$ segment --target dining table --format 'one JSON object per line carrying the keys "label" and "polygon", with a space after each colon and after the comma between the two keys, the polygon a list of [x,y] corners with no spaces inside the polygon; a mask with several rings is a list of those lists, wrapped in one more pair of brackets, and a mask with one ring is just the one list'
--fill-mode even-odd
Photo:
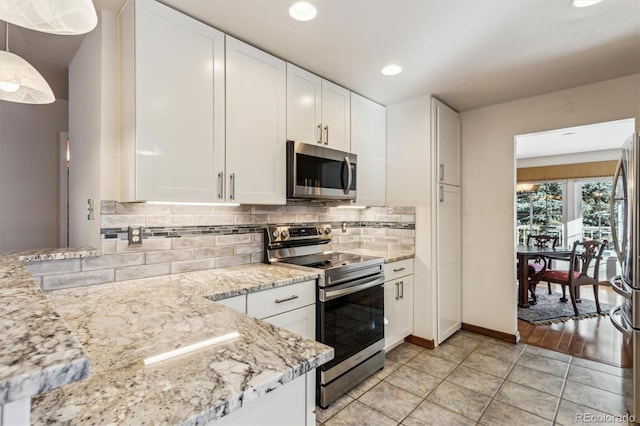
{"label": "dining table", "polygon": [[528,261],[539,256],[545,256],[561,260],[569,260],[573,248],[563,247],[542,247],[530,245],[517,245],[518,275],[518,306],[524,308],[529,308],[528,287]]}

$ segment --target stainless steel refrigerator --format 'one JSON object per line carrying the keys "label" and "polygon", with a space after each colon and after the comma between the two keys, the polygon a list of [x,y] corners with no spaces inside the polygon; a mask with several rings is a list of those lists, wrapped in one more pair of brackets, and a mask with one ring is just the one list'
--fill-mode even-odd
{"label": "stainless steel refrigerator", "polygon": [[614,326],[630,340],[633,353],[633,369],[629,369],[624,376],[625,380],[624,386],[628,412],[639,421],[640,417],[640,284],[638,274],[638,269],[640,250],[638,201],[640,201],[640,194],[638,189],[640,160],[640,142],[638,135],[634,135],[625,142],[622,151],[622,155],[617,167],[612,186],[610,206],[611,210],[612,236],[622,268],[622,273],[611,280],[612,287],[616,292],[624,297],[624,302],[610,312],[610,319]]}

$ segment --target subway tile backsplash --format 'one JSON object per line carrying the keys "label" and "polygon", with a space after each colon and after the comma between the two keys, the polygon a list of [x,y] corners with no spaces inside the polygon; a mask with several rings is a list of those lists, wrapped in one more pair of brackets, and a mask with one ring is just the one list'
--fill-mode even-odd
{"label": "subway tile backsplash", "polygon": [[[413,253],[415,248],[415,209],[411,207],[374,207],[362,209],[343,209],[310,202],[295,202],[282,206],[218,206],[152,205],[141,203],[120,203],[113,201],[101,201],[101,243],[104,257],[30,263],[26,265],[43,290],[50,290],[140,278],[259,262],[263,262],[263,227],[268,224],[330,224],[334,230],[333,250],[337,251],[364,248]],[[143,226],[143,245],[130,247],[127,240],[127,226]],[[342,224],[346,224],[346,232],[342,231]]]}

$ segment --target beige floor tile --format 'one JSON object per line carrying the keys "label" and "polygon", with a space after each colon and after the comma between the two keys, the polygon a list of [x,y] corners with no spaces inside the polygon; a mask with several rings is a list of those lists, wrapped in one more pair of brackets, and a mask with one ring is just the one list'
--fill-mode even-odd
{"label": "beige floor tile", "polygon": [[515,407],[496,400],[493,400],[490,404],[480,420],[478,424],[490,426],[537,426],[552,425],[552,421],[535,415]]}
{"label": "beige floor tile", "polygon": [[427,400],[446,408],[467,418],[477,421],[490,402],[491,398],[452,383],[444,381],[428,396]]}
{"label": "beige floor tile", "polygon": [[384,381],[422,398],[426,397],[442,380],[442,379],[421,371],[405,366],[403,366],[387,377]]}
{"label": "beige floor tile", "polygon": [[461,364],[461,365],[499,377],[503,378],[507,375],[513,364],[511,363],[474,352],[466,358]]}
{"label": "beige floor tile", "polygon": [[363,403],[379,411],[389,417],[397,421],[401,421],[405,417],[418,406],[422,399],[407,391],[387,383],[383,381],[378,384],[361,396],[358,401]]}
{"label": "beige floor tile", "polygon": [[489,397],[493,397],[499,388],[503,381],[501,378],[470,368],[460,365],[445,379],[450,382],[474,391]]}
{"label": "beige floor tile", "polygon": [[390,351],[385,354],[386,358],[396,362],[405,363],[418,354],[424,351],[424,348],[407,342],[404,342],[399,345]]}
{"label": "beige floor tile", "polygon": [[402,423],[402,425],[409,426],[455,426],[474,425],[475,422],[440,406],[428,401],[423,401]]}
{"label": "beige floor tile", "polygon": [[563,391],[562,398],[582,405],[614,415],[623,415],[626,411],[626,407],[622,396],[600,389],[576,382],[572,380],[567,380]]}
{"label": "beige floor tile", "polygon": [[560,397],[564,382],[564,378],[519,365],[516,365],[508,375],[507,380],[547,393],[553,396]]}
{"label": "beige floor tile", "polygon": [[376,426],[396,426],[398,423],[390,418],[379,412],[358,401],[354,401],[323,424],[330,426],[361,426],[365,425]]}
{"label": "beige floor tile", "polygon": [[355,399],[359,397],[374,386],[380,382],[380,379],[373,376],[365,380],[361,383],[347,392],[347,395]]}
{"label": "beige floor tile", "polygon": [[554,359],[525,352],[520,357],[517,362],[517,364],[564,378],[568,369],[569,365],[568,363]]}
{"label": "beige floor tile", "polygon": [[568,379],[621,395],[624,395],[623,381],[622,377],[576,365],[571,365],[569,369]]}
{"label": "beige floor tile", "polygon": [[531,345],[526,345],[525,353],[533,354],[534,355],[543,356],[565,362],[571,362],[572,356],[570,355]]}
{"label": "beige floor tile", "polygon": [[425,351],[417,355],[406,364],[409,367],[423,371],[440,378],[445,378],[458,364],[454,362],[448,361],[441,358],[429,355],[429,352]]}
{"label": "beige floor tile", "polygon": [[482,342],[487,339],[486,337],[473,333],[462,330],[459,330],[453,335],[447,339],[445,343],[446,343],[466,349],[471,350],[475,349]]}
{"label": "beige floor tile", "polygon": [[531,388],[507,381],[506,380],[500,389],[494,399],[500,401],[536,415],[553,421],[559,398],[550,395]]}
{"label": "beige floor tile", "polygon": [[332,403],[325,410],[317,405],[315,410],[316,416],[316,420],[321,422],[325,422],[334,415],[341,410],[354,401],[355,400],[347,395],[344,395]]}
{"label": "beige floor tile", "polygon": [[623,376],[625,369],[620,368],[597,362],[577,357],[573,357],[571,364],[611,374],[619,376]]}
{"label": "beige floor tile", "polygon": [[382,380],[403,365],[403,364],[389,359],[385,359],[385,363],[384,368],[375,373],[374,376],[380,380]]}
{"label": "beige floor tile", "polygon": [[447,341],[441,345],[434,349],[426,349],[426,352],[430,355],[439,357],[444,359],[450,361],[458,363],[463,361],[474,349],[456,346]]}
{"label": "beige floor tile", "polygon": [[513,364],[524,350],[527,345],[519,344],[514,344],[492,339],[483,342],[475,349],[474,353],[477,353],[499,359]]}
{"label": "beige floor tile", "polygon": [[623,425],[627,425],[628,423],[619,419],[621,421],[616,421],[615,417],[597,410],[569,401],[562,399],[559,406],[555,421],[559,425],[567,426],[574,425],[597,424],[598,426]]}

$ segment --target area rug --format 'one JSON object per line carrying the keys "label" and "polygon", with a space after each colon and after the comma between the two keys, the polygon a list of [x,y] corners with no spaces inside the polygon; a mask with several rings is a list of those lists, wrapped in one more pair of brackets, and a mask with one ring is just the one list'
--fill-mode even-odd
{"label": "area rug", "polygon": [[[536,292],[537,298],[537,305],[532,305],[528,308],[518,308],[518,319],[526,321],[533,324],[546,324],[567,321],[571,319],[578,319],[592,317],[598,315],[596,309],[595,302],[586,298],[582,298],[582,302],[577,304],[579,315],[574,315],[573,308],[567,291],[568,302],[560,302],[561,293],[552,293],[550,296],[546,290],[541,288]],[[608,313],[614,306],[600,302],[600,306],[603,315]],[[591,288],[584,287],[581,291],[588,292]]]}

